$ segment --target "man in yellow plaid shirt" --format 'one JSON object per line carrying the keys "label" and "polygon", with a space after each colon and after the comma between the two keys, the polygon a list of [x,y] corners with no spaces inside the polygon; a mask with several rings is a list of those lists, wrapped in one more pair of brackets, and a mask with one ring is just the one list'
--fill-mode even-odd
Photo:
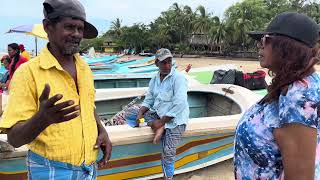
{"label": "man in yellow plaid shirt", "polygon": [[0,125],[1,129],[7,132],[9,143],[16,147],[28,144],[29,150],[27,158],[28,173],[29,179],[96,179],[97,173],[96,159],[100,147],[103,153],[103,158],[97,163],[101,167],[106,166],[111,154],[112,147],[107,133],[100,121],[95,111],[95,92],[92,72],[89,67],[79,55],[79,45],[82,38],[95,38],[98,33],[96,28],[87,22],[84,8],[78,0],[47,0],[43,3],[44,15],[43,26],[48,35],[49,42],[38,57],[24,64],[14,73],[9,89],[9,100]]}

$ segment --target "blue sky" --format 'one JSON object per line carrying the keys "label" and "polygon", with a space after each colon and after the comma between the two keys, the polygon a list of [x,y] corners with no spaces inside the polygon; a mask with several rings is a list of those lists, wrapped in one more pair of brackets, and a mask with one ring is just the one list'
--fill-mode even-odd
{"label": "blue sky", "polygon": [[[177,2],[178,4],[190,6],[194,11],[197,6],[201,5],[205,6],[207,11],[222,18],[223,16],[223,12],[230,6],[239,1],[240,0],[160,0],[156,1],[152,0],[80,0],[85,7],[88,21],[96,26],[100,34],[107,31],[110,26],[110,22],[117,18],[121,18],[124,25],[131,25],[134,23],[141,22],[147,24],[149,23],[159,16],[161,12],[167,10],[173,3]],[[0,52],[6,50],[7,44],[12,43],[10,42],[24,43],[28,50],[34,49],[35,45],[33,37],[22,35],[24,34],[3,34],[12,27],[16,27],[20,25],[40,23],[43,17],[42,8],[42,4],[43,0],[7,0],[1,2],[0,21],[1,22],[0,29]],[[38,44],[40,48],[47,42],[41,40]]]}

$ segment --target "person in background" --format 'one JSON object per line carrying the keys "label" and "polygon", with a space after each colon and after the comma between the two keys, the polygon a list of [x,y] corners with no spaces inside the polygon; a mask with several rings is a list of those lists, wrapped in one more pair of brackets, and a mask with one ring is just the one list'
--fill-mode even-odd
{"label": "person in background", "polygon": [[12,43],[8,45],[8,53],[11,59],[11,62],[9,68],[9,79],[10,81],[14,73],[19,67],[19,66],[28,61],[25,58],[20,55],[20,51],[19,46],[17,43]]}
{"label": "person in background", "polygon": [[249,36],[258,41],[259,57],[261,67],[269,69],[274,75],[271,83],[268,87],[268,93],[264,98],[247,110],[239,121],[235,134],[234,157],[235,179],[274,179],[303,180],[320,179],[320,127],[319,123],[320,107],[320,78],[315,69],[314,65],[320,61],[317,57],[319,50],[315,48],[320,31],[316,22],[309,17],[305,15],[294,12],[285,12],[276,16],[270,23],[264,32],[249,32]]}
{"label": "person in background", "polygon": [[[11,81],[8,102],[0,123],[1,130],[7,132],[8,142],[16,148],[28,144],[27,163],[28,179],[60,179],[67,180],[80,179],[89,180],[97,178],[97,165],[101,168],[105,168],[111,155],[112,145],[107,133],[98,116],[95,109],[95,91],[92,71],[89,66],[78,54],[80,43],[83,38],[90,39],[97,37],[98,31],[94,26],[86,21],[85,9],[78,0],[45,0],[43,4],[44,19],[43,23],[44,29],[48,35],[49,43],[44,47],[39,56],[21,66],[15,73]],[[99,149],[102,150],[103,158],[96,163],[98,156]]]}
{"label": "person in background", "polygon": [[9,66],[11,62],[11,60],[9,56],[7,55],[6,55],[2,57],[1,62],[2,62],[4,66],[7,71],[5,72],[0,80],[0,85],[1,91],[7,90],[7,82],[9,79]]}
{"label": "person in background", "polygon": [[35,51],[32,49],[31,52],[31,57],[35,57],[36,55]]}
{"label": "person in background", "polygon": [[9,55],[4,55],[2,56],[0,61],[1,61],[2,64],[5,58],[10,58]]}
{"label": "person in background", "polygon": [[20,44],[19,47],[22,58],[23,56],[28,62],[30,59],[30,55],[29,54],[25,49],[24,45],[22,44]]}

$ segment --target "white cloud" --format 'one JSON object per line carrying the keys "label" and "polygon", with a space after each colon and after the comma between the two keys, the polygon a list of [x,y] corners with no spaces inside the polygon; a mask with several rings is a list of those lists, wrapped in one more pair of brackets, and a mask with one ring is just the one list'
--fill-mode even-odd
{"label": "white cloud", "polygon": [[180,5],[189,5],[194,11],[200,4],[206,7],[208,12],[211,12],[215,15],[222,17],[225,9],[240,0],[196,0],[161,0],[157,1],[143,0],[129,0],[107,1],[103,1],[103,3],[99,0],[81,0],[86,5],[87,13],[90,17],[96,17],[103,18],[108,20],[112,20],[116,18],[120,18],[126,23],[131,24],[135,22],[141,22],[148,23],[153,20],[159,16],[161,12],[167,10],[172,4],[176,2]]}
{"label": "white cloud", "polygon": [[[240,0],[163,0],[156,1],[152,0],[79,0],[84,4],[89,21],[95,25],[98,28],[99,32],[105,32],[109,27],[110,22],[118,18],[122,19],[124,25],[129,25],[140,22],[147,24],[149,23],[159,16],[162,11],[168,10],[171,5],[176,2],[180,5],[188,5],[194,10],[200,5],[206,7],[207,12],[211,12],[215,15],[222,17],[226,8],[239,1]],[[6,51],[7,44],[12,42],[23,43],[25,44],[28,50],[34,49],[34,40],[32,37],[28,37],[22,34],[3,34],[10,28],[25,24],[41,23],[43,17],[42,4],[45,0],[1,0],[0,22],[2,23],[0,27],[0,51]],[[39,49],[45,45],[44,41],[39,44]]]}
{"label": "white cloud", "polygon": [[[167,10],[172,4],[176,2],[181,5],[189,5],[194,11],[200,4],[206,7],[208,12],[213,12],[213,14],[222,17],[225,9],[240,0],[160,0],[156,1],[150,0],[80,0],[85,7],[87,14],[88,18],[94,18],[105,19],[111,21],[117,18],[121,18],[125,24],[131,24],[135,22],[139,22],[148,23],[153,20],[160,15],[161,12]],[[20,16],[38,18],[43,18],[42,7],[43,0],[30,0],[26,1],[18,0],[10,0],[1,2],[2,7],[0,12],[0,16]]]}

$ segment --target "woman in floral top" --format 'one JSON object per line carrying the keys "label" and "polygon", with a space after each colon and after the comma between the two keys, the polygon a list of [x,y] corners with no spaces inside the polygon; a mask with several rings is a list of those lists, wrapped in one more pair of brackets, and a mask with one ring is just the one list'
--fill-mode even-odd
{"label": "woman in floral top", "polygon": [[255,179],[320,179],[320,138],[318,134],[320,133],[320,126],[318,126],[320,107],[320,77],[315,71],[314,65],[318,62],[316,44],[320,32],[319,27],[313,20],[306,16],[298,13],[286,12],[280,14],[273,19],[267,28],[265,32],[249,32],[249,36],[259,41],[258,45],[260,65],[268,69],[274,76],[271,84],[268,88],[268,94],[259,102],[251,107],[243,116],[240,120],[236,130],[234,153],[235,178],[248,180]]}

